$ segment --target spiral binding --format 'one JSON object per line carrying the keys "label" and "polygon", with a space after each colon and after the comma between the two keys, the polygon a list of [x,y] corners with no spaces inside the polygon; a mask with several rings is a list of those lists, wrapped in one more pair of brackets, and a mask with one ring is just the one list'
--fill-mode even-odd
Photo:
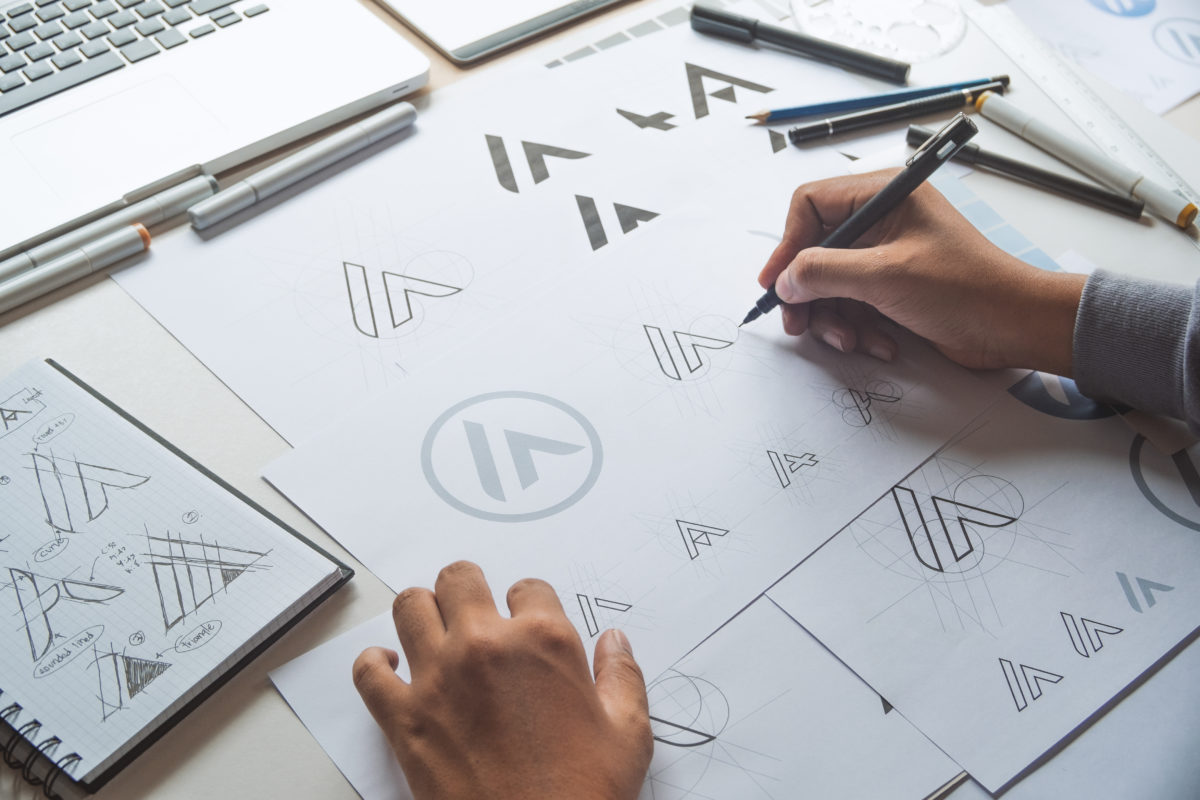
{"label": "spiral binding", "polygon": [[[62,800],[61,796],[54,792],[53,787],[60,776],[75,766],[83,758],[74,752],[54,760],[62,740],[56,736],[51,736],[35,744],[35,740],[43,724],[36,718],[17,727],[17,722],[23,710],[20,704],[14,702],[0,710],[0,721],[5,723],[13,732],[0,749],[0,756],[9,767],[19,771],[26,782],[35,787],[41,785],[45,796],[54,800]],[[23,741],[32,747],[24,758],[17,757],[17,749]],[[50,764],[45,776],[41,776],[35,771],[39,764]]]}

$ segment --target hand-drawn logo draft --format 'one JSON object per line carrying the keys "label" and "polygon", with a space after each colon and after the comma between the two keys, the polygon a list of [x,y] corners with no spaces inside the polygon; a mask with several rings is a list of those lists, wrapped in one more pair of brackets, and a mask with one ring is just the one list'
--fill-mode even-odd
{"label": "hand-drawn logo draft", "polygon": [[[594,198],[582,195],[575,195],[578,209],[592,250],[596,251],[609,243],[608,235]],[[628,234],[638,228],[640,223],[650,221],[658,217],[659,213],[632,206],[613,202],[613,207],[619,225],[623,234]]]}
{"label": "hand-drawn logo draft", "polygon": [[0,402],[0,439],[19,429],[38,414],[45,408],[44,404],[36,398],[36,393],[24,388],[23,390]]}
{"label": "hand-drawn logo draft", "polygon": [[775,474],[782,488],[787,489],[792,483],[792,475],[807,467],[815,467],[819,462],[814,453],[805,453],[800,456],[768,450],[767,454]]}
{"label": "hand-drawn logo draft", "polygon": [[14,590],[29,645],[32,660],[36,662],[46,654],[54,643],[56,634],[49,614],[61,600],[92,604],[104,604],[123,594],[124,589],[116,586],[69,578],[55,579],[38,575],[26,570],[9,567],[10,585]]}
{"label": "hand-drawn logo draft", "polygon": [[357,332],[369,338],[378,339],[384,334],[402,335],[404,329],[418,325],[417,316],[430,301],[450,297],[459,293],[471,279],[473,271],[469,262],[459,254],[448,251],[429,251],[414,258],[406,265],[403,273],[380,269],[374,290],[367,267],[344,261],[342,265],[352,321]]}
{"label": "hand-drawn logo draft", "polygon": [[569,508],[585,496],[598,480],[603,460],[602,443],[594,427],[580,412],[560,400],[541,394],[519,391],[503,391],[474,396],[454,405],[435,420],[425,436],[421,453],[422,467],[429,486],[450,506],[469,515],[494,522],[524,522],[551,516]]}
{"label": "hand-drawn logo draft", "polygon": [[1026,405],[1040,412],[1057,418],[1073,420],[1093,420],[1113,416],[1118,412],[1113,406],[1097,402],[1081,394],[1071,379],[1032,371],[1008,389],[1009,393]]}
{"label": "hand-drawn logo draft", "polygon": [[603,628],[611,627],[609,620],[619,614],[623,614],[630,611],[633,607],[631,603],[576,593],[576,597],[585,625],[590,637],[595,638]]}
{"label": "hand-drawn logo draft", "polygon": [[842,409],[842,420],[852,427],[867,427],[878,420],[881,415],[880,409],[898,405],[903,396],[902,392],[893,382],[882,380],[872,380],[863,388],[846,387],[834,391],[832,399],[835,405]]}
{"label": "hand-drawn logo draft", "polygon": [[733,341],[681,331],[672,331],[670,343],[661,327],[644,323],[643,327],[660,370],[665,376],[673,380],[680,381],[700,375],[709,361],[701,351],[717,351],[732,346]]}
{"label": "hand-drawn logo draft", "polygon": [[169,631],[207,603],[214,602],[217,595],[226,592],[231,584],[245,573],[269,569],[262,561],[269,553],[227,546],[198,539],[185,539],[167,532],[165,536],[154,536],[146,531],[147,552],[146,556],[151,567],[156,590],[158,594],[165,633]]}
{"label": "hand-drawn logo draft", "polygon": [[116,469],[38,453],[29,453],[46,514],[46,522],[57,532],[77,533],[81,525],[98,519],[109,507],[108,489],[123,490],[137,488],[151,479],[147,476],[135,474]]}
{"label": "hand-drawn logo draft", "polygon": [[671,669],[648,686],[647,693],[649,702],[652,733],[656,741],[678,748],[694,748],[714,742],[724,731],[730,720],[730,706],[723,692],[710,681]]}
{"label": "hand-drawn logo draft", "polygon": [[1132,477],[1140,492],[1159,513],[1176,523],[1191,530],[1200,531],[1200,472],[1197,468],[1196,458],[1200,457],[1200,446],[1195,445],[1166,456],[1153,447],[1146,447],[1146,438],[1140,434],[1135,436],[1131,445],[1129,458]]}
{"label": "hand-drawn logo draft", "polygon": [[173,665],[167,662],[129,656],[110,648],[102,652],[93,645],[93,660],[90,664],[97,669],[98,682],[97,697],[100,702],[103,721],[126,707],[127,701],[131,700],[143,691],[157,678]]}
{"label": "hand-drawn logo draft", "polygon": [[1085,658],[1090,658],[1093,653],[1099,653],[1104,646],[1104,641],[1101,636],[1114,636],[1123,632],[1121,628],[1084,617],[1077,618],[1068,612],[1059,612],[1067,630],[1072,646],[1079,655]]}
{"label": "hand-drawn logo draft", "polygon": [[685,548],[690,560],[694,560],[700,556],[700,547],[712,548],[714,544],[713,537],[725,537],[731,532],[727,529],[683,520],[676,520],[676,525],[682,538]]}
{"label": "hand-drawn logo draft", "polygon": [[1032,701],[1042,698],[1045,684],[1057,684],[1063,679],[1062,675],[1043,669],[1022,664],[1015,666],[1009,659],[1001,658],[999,659],[1008,688],[1018,712],[1024,711]]}
{"label": "hand-drawn logo draft", "polygon": [[[587,158],[592,154],[563,147],[526,141],[520,141],[521,146],[533,181],[536,185],[551,177],[546,162],[547,156],[551,157],[572,160]],[[519,193],[519,189],[510,159],[502,137],[486,134],[485,139],[497,179],[500,185],[509,192]]]}
{"label": "hand-drawn logo draft", "polygon": [[1011,483],[992,476],[978,475],[964,479],[955,486],[952,498],[931,495],[924,506],[912,489],[901,484],[889,490],[913,554],[925,568],[938,572],[965,572],[978,566],[984,558],[984,539],[980,534],[980,528],[996,529],[1005,528],[1016,522],[1023,510],[1023,498]]}

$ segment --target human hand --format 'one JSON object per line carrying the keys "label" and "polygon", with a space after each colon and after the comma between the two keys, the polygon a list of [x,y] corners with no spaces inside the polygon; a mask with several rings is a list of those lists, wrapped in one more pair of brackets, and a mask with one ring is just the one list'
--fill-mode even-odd
{"label": "human hand", "polygon": [[894,170],[858,176],[834,178],[803,185],[793,195],[783,238],[760,273],[759,282],[764,288],[774,283],[782,305],[784,329],[793,336],[809,331],[838,350],[863,352],[889,362],[897,354],[897,344],[881,324],[883,315],[930,341],[939,351],[964,366],[976,368],[1025,367],[1071,376],[1074,324],[1085,276],[1043,271],[1005,253],[980,234],[937,190],[925,183],[858,240],[854,249],[827,249],[814,246],[892,179]]}
{"label": "human hand", "polygon": [[454,800],[556,798],[611,800],[637,797],[653,751],[645,683],[625,636],[616,630],[606,631],[596,643],[593,681],[581,639],[567,617],[553,588],[543,581],[528,578],[513,585],[506,596],[511,618],[501,618],[481,569],[462,560],[440,571],[433,591],[414,587],[399,593],[392,606],[397,633],[411,671],[411,684],[396,676],[399,654],[380,647],[367,648],[355,661],[352,678],[364,702],[390,742],[416,799],[449,798]]}

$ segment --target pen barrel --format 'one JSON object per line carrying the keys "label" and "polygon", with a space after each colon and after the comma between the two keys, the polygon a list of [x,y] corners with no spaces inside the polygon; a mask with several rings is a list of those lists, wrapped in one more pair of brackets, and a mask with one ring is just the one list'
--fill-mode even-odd
{"label": "pen barrel", "polygon": [[17,255],[0,263],[0,284],[28,270],[42,265],[98,239],[107,234],[132,224],[155,225],[184,212],[193,205],[214,194],[217,184],[211,177],[202,175],[191,179],[76,229]]}
{"label": "pen barrel", "polygon": [[198,230],[203,230],[291,186],[329,166],[409,126],[415,121],[416,113],[412,105],[406,102],[401,102],[320,140],[286,157],[188,209],[192,226]]}
{"label": "pen barrel", "polygon": [[915,163],[897,176],[822,241],[819,246],[827,248],[848,248],[887,214],[896,208],[948,158],[931,158]]}
{"label": "pen barrel", "polygon": [[135,254],[145,251],[148,245],[148,236],[141,225],[131,225],[117,230],[58,258],[0,284],[0,314],[10,310]]}
{"label": "pen barrel", "polygon": [[795,144],[831,136],[889,122],[894,122],[936,112],[957,109],[970,105],[982,91],[1003,90],[1003,83],[996,81],[976,87],[953,91],[918,99],[830,118],[794,127],[788,131],[789,140]]}
{"label": "pen barrel", "polygon": [[857,72],[900,84],[906,83],[910,70],[910,64],[835,43],[830,41],[770,25],[759,24],[756,30],[757,38],[761,41],[798,52],[819,60]]}
{"label": "pen barrel", "polygon": [[980,96],[977,106],[983,116],[1009,130],[1064,162],[1121,193],[1134,196],[1144,201],[1146,209],[1180,227],[1188,227],[1196,216],[1196,206],[1184,197],[1146,177],[1141,173],[1114,160],[1089,143],[1073,138],[1031,115],[1005,99],[994,95]]}

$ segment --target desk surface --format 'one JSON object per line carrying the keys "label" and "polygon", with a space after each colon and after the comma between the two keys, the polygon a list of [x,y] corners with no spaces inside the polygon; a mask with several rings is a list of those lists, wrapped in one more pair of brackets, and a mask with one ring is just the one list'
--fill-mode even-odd
{"label": "desk surface", "polygon": [[[389,607],[392,592],[258,477],[262,467],[286,451],[287,445],[207,369],[110,280],[95,277],[10,314],[0,331],[0,370],[9,371],[28,359],[52,356],[218,474],[308,536],[360,568],[356,579],[168,734],[97,796],[103,798],[254,796],[353,800],[357,795],[270,684],[268,671]],[[383,11],[379,16],[428,55],[432,64],[430,88],[436,89],[524,54],[520,49],[471,70],[460,70]],[[1164,117],[1190,136],[1200,139],[1200,100],[1198,96]],[[9,771],[0,771],[0,800],[41,796]],[[601,25],[606,17],[630,8],[629,2],[580,24]],[[579,29],[579,25],[545,38],[563,37]]]}

